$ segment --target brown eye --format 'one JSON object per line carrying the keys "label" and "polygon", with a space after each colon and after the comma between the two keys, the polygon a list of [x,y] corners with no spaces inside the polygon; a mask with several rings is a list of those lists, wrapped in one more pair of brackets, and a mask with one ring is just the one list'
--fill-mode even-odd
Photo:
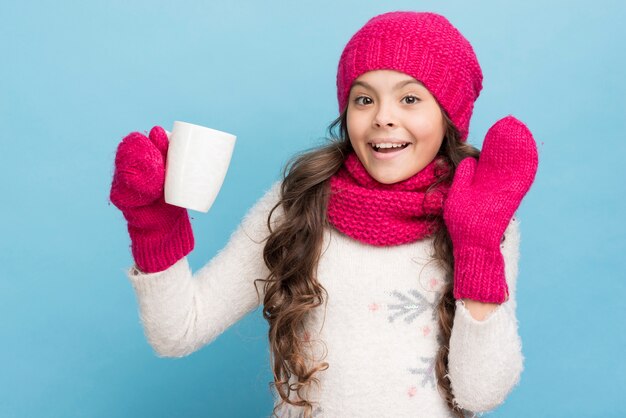
{"label": "brown eye", "polygon": [[407,95],[409,96],[406,96],[402,99],[408,104],[414,104],[418,102],[419,102],[419,98],[415,96],[411,95]]}
{"label": "brown eye", "polygon": [[358,105],[364,105],[371,104],[371,100],[369,97],[363,96],[359,96],[354,99],[354,103]]}

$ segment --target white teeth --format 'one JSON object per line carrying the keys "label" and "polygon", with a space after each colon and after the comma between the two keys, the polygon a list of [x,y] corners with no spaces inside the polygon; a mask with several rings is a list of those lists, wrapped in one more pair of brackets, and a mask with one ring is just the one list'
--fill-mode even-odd
{"label": "white teeth", "polygon": [[371,144],[372,147],[376,149],[385,148],[400,148],[408,144],[406,143],[399,144],[387,143],[381,143],[379,144]]}

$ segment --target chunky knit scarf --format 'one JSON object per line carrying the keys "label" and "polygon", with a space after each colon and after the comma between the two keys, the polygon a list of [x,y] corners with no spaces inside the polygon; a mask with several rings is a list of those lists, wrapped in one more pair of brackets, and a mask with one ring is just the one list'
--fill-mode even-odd
{"label": "chunky knit scarf", "polygon": [[355,239],[368,244],[379,246],[399,245],[419,240],[435,233],[439,229],[443,205],[449,186],[442,183],[426,194],[427,190],[447,169],[444,161],[437,158],[415,175],[403,181],[392,184],[382,184],[371,177],[354,152],[350,152],[340,170],[330,180],[331,191],[327,211],[329,221],[338,230]]}

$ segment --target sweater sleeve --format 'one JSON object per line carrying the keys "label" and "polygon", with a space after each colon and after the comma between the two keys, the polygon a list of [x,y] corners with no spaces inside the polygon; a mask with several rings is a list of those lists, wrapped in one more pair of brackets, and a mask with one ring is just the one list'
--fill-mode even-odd
{"label": "sweater sleeve", "polygon": [[[266,279],[269,273],[263,259],[263,249],[269,232],[267,224],[268,214],[278,200],[280,183],[276,182],[248,212],[223,249],[201,269],[192,275],[187,258],[183,258],[166,270],[155,273],[142,273],[132,266],[127,273],[136,294],[141,318],[147,340],[160,357],[180,357],[188,355],[214,340],[231,325],[259,306],[264,297],[263,282],[253,283],[257,279]],[[279,207],[272,216],[272,225],[275,225],[282,212]]]}
{"label": "sweater sleeve", "polygon": [[518,268],[520,235],[519,230],[519,220],[513,217],[505,232],[505,240],[501,246],[505,267],[505,275],[509,291],[509,299],[494,310],[482,322],[474,319],[461,299],[456,301],[456,309],[449,347],[448,372],[455,401],[461,408],[475,412],[482,412],[491,410],[502,404],[512,389],[519,381],[524,362],[516,315],[516,283]]}

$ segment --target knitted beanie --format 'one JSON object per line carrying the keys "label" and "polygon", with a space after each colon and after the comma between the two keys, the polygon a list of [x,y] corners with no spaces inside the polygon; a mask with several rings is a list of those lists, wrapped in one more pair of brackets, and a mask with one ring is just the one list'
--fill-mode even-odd
{"label": "knitted beanie", "polygon": [[437,100],[455,126],[460,131],[462,141],[467,138],[473,106],[482,88],[482,71],[472,47],[466,38],[443,16],[427,12],[390,12],[373,17],[349,40],[341,56],[338,67],[337,80],[337,91],[340,113],[345,109],[352,84],[356,78],[369,71],[386,69],[402,72],[420,81]]}

